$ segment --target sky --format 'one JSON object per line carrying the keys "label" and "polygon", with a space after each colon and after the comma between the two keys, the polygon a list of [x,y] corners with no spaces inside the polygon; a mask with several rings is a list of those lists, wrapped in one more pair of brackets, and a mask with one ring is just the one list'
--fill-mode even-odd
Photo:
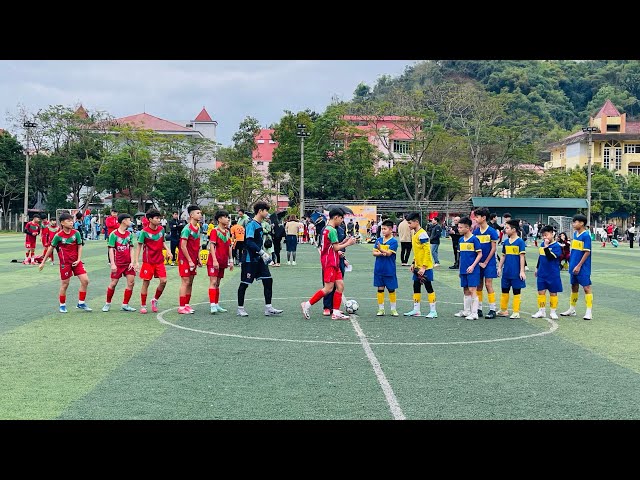
{"label": "sky", "polygon": [[226,146],[231,144],[231,138],[246,115],[255,117],[264,128],[278,121],[286,109],[295,112],[308,108],[321,114],[334,96],[345,101],[350,100],[357,85],[362,81],[373,88],[378,77],[384,75],[398,76],[407,66],[415,64],[415,60],[236,60],[197,60],[189,61],[113,60],[33,61],[1,60],[0,65],[0,127],[14,133],[7,115],[18,113],[18,104],[23,104],[31,113],[52,105],[74,106],[81,104],[88,110],[103,110],[117,118],[145,112],[167,120],[185,122],[194,119],[204,106],[213,119],[218,122],[217,141]]}

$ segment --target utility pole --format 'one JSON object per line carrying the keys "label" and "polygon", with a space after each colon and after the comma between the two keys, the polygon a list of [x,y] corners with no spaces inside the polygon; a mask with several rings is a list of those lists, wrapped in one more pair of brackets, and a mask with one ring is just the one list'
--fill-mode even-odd
{"label": "utility pole", "polygon": [[30,138],[30,132],[31,128],[35,128],[38,124],[28,121],[23,122],[23,127],[26,128],[26,136],[27,140],[26,153],[25,179],[24,198],[24,206],[23,221],[25,224],[29,221],[28,210],[28,197],[29,175],[29,160],[30,156],[29,152]]}
{"label": "utility pole", "polygon": [[593,127],[583,127],[581,131],[588,133],[588,159],[587,182],[587,194],[588,210],[587,221],[590,234],[591,232],[591,190],[592,168],[592,156],[591,154],[593,142],[592,141],[592,133],[598,131],[597,127]]}
{"label": "utility pole", "polygon": [[311,134],[305,131],[307,125],[303,124],[297,124],[298,130],[296,134],[301,140],[301,155],[300,178],[300,220],[304,217],[305,210],[304,191],[304,139]]}

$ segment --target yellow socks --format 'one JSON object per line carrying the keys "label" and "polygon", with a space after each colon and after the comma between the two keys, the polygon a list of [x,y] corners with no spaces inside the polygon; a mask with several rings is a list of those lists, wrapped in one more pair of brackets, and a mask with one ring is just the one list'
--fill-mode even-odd
{"label": "yellow socks", "polygon": [[507,293],[502,293],[501,296],[500,307],[502,311],[503,311],[507,310],[508,306],[509,298],[509,294]]}
{"label": "yellow socks", "polygon": [[413,296],[414,306],[414,310],[419,311],[420,309],[421,294],[419,293],[414,293]]}
{"label": "yellow socks", "polygon": [[586,308],[590,309],[592,308],[593,300],[593,294],[585,294],[585,296]]}
{"label": "yellow socks", "polygon": [[553,310],[557,309],[558,303],[558,297],[557,295],[555,296],[550,296],[550,308]]}
{"label": "yellow socks", "polygon": [[428,299],[429,303],[435,303],[436,301],[436,296],[435,292],[431,292],[433,293],[428,293]]}
{"label": "yellow socks", "polygon": [[379,308],[384,308],[384,291],[378,291],[377,294],[377,299]]}
{"label": "yellow socks", "polygon": [[577,304],[578,298],[578,294],[577,292],[575,293],[572,292],[570,296],[570,305],[571,307],[575,307]]}
{"label": "yellow socks", "polygon": [[538,294],[538,305],[539,309],[545,309],[546,307],[546,295],[542,294]]}
{"label": "yellow socks", "polygon": [[480,305],[483,301],[483,291],[478,290],[476,291],[479,303]]}
{"label": "yellow socks", "polygon": [[495,312],[496,300],[496,296],[495,292],[491,292],[493,293],[488,293],[488,298],[489,306],[490,310],[494,310]]}
{"label": "yellow socks", "polygon": [[514,295],[513,306],[513,311],[514,313],[518,313],[520,310],[521,296],[519,293],[518,295]]}
{"label": "yellow socks", "polygon": [[397,295],[395,291],[389,293],[390,306],[392,310],[396,310],[396,303]]}

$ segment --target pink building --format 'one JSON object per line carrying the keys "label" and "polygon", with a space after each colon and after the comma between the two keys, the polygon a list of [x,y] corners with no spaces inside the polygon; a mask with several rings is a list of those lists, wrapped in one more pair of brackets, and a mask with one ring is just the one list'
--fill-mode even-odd
{"label": "pink building", "polygon": [[[253,160],[253,165],[256,169],[263,177],[263,184],[267,187],[279,192],[280,188],[280,184],[274,184],[268,179],[269,169],[269,165],[273,158],[273,153],[278,144],[272,138],[273,129],[261,129],[255,139],[257,148],[253,152],[252,156]],[[271,197],[271,203],[278,206],[278,211],[287,209],[289,205],[289,198],[285,195],[278,194]]]}

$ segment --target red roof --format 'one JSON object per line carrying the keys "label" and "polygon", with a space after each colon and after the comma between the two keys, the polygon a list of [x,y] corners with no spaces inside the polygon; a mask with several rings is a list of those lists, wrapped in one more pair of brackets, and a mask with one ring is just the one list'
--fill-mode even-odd
{"label": "red roof", "polygon": [[116,119],[117,124],[125,124],[140,128],[158,131],[194,132],[194,130],[146,113],[137,114]]}
{"label": "red roof", "polygon": [[[268,162],[272,161],[273,157],[273,152],[278,145],[277,143],[270,143],[271,135],[274,131],[274,129],[261,129],[257,136],[255,138],[257,146],[256,150],[253,151],[252,156],[253,160],[258,161],[264,161]],[[259,144],[259,140],[263,142]]]}
{"label": "red roof", "polygon": [[77,110],[76,109],[75,115],[81,118],[86,119],[88,118],[88,114],[81,104]]}
{"label": "red roof", "polygon": [[212,118],[210,116],[206,110],[204,106],[203,107],[203,108],[194,121],[197,122],[213,122]]}
{"label": "red roof", "polygon": [[603,116],[618,117],[620,116],[620,113],[609,99],[607,99],[605,103],[598,113],[595,118],[599,118]]}
{"label": "red roof", "polygon": [[421,121],[422,119],[417,117],[397,116],[380,116],[358,115],[344,115],[343,119],[348,121],[359,120],[365,120],[374,122],[389,121],[407,121],[405,122],[414,121]]}
{"label": "red roof", "polygon": [[640,132],[640,122],[627,122],[626,125],[625,133],[639,134]]}

